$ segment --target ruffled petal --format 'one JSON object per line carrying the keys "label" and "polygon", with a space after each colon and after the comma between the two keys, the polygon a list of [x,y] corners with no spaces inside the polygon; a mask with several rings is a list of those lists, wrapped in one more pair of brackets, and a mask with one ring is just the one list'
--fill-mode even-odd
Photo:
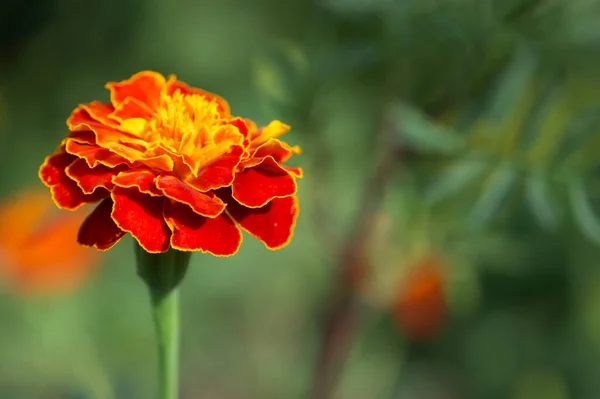
{"label": "ruffled petal", "polygon": [[301,150],[299,146],[292,147],[285,143],[275,138],[272,138],[267,141],[256,148],[253,157],[258,158],[262,158],[266,156],[272,156],[277,163],[282,163],[288,160],[292,155],[296,155],[301,153]]}
{"label": "ruffled petal", "polygon": [[139,166],[143,165],[153,169],[168,172],[173,171],[175,167],[175,163],[172,157],[165,154],[155,156],[145,157],[138,160],[137,163]]}
{"label": "ruffled petal", "polygon": [[127,119],[134,118],[142,118],[146,119],[151,117],[152,113],[151,109],[146,105],[142,102],[136,98],[128,97],[116,107],[116,109],[108,116],[115,121],[121,122]]}
{"label": "ruffled petal", "polygon": [[252,140],[252,146],[257,147],[271,139],[281,136],[290,130],[290,126],[281,122],[277,120],[274,120],[264,127],[256,132]]}
{"label": "ruffled petal", "polygon": [[292,236],[299,210],[298,204],[296,196],[281,198],[276,198],[272,200],[266,205],[260,208],[248,208],[241,205],[234,201],[227,201],[227,206],[226,210],[241,227],[255,237],[264,243],[266,247],[273,250],[281,248],[288,244]]}
{"label": "ruffled petal", "polygon": [[178,202],[180,202],[190,206],[193,211],[198,214],[206,217],[213,218],[222,213],[225,208],[225,203],[219,198],[212,193],[208,194],[199,192],[173,175],[160,175],[156,181],[156,185],[166,197]]}
{"label": "ruffled petal", "polygon": [[112,178],[127,166],[123,165],[117,168],[113,168],[102,165],[90,168],[85,160],[80,158],[71,163],[65,170],[67,176],[74,180],[85,194],[92,194],[98,187],[109,190],[113,187]]}
{"label": "ruffled petal", "polygon": [[252,208],[262,207],[270,201],[275,198],[287,197],[295,194],[297,190],[297,185],[294,177],[286,170],[279,165],[272,157],[269,156],[264,158],[260,164],[236,174],[232,187],[232,192],[235,200],[247,207]]}
{"label": "ruffled petal", "polygon": [[224,120],[223,124],[229,124],[235,126],[243,136],[244,138],[243,144],[245,149],[249,146],[250,142],[251,134],[251,130],[253,126],[250,122],[243,118],[237,117],[229,120]]}
{"label": "ruffled petal", "polygon": [[78,233],[77,240],[80,244],[98,249],[103,251],[112,248],[126,233],[118,227],[112,218],[111,214],[113,206],[112,198],[105,198],[84,221],[81,226]]}
{"label": "ruffled petal", "polygon": [[[115,126],[106,125],[97,121],[91,117],[87,110],[80,106],[73,111],[67,122],[68,127],[72,132],[85,131],[90,131],[94,133],[95,139],[95,144],[109,149],[111,145],[118,144],[123,137],[133,140],[137,139],[136,136],[126,132],[118,130]],[[125,154],[124,157],[130,159]]]}
{"label": "ruffled petal", "polygon": [[205,192],[223,187],[228,186],[234,181],[236,169],[240,162],[245,149],[240,145],[234,145],[229,147],[226,152],[216,155],[220,150],[215,148],[215,154],[211,154],[212,159],[207,154],[205,164],[196,172],[196,176],[191,175],[185,180],[198,191]]}
{"label": "ruffled petal", "polygon": [[128,98],[134,98],[144,104],[151,110],[155,109],[160,104],[160,96],[162,88],[166,82],[164,77],[160,73],[149,71],[142,71],[134,75],[129,79],[119,82],[109,82],[105,87],[110,90],[111,103],[116,107]]}
{"label": "ruffled petal", "polygon": [[302,178],[303,176],[303,171],[301,168],[297,167],[281,166],[297,178]]}
{"label": "ruffled petal", "polygon": [[147,169],[135,169],[121,172],[112,178],[112,182],[113,184],[122,188],[135,188],[142,193],[154,196],[162,196],[163,193],[156,187],[156,177],[155,173]]}
{"label": "ruffled petal", "polygon": [[77,158],[70,154],[63,152],[59,152],[46,158],[38,173],[40,178],[44,184],[50,188],[53,200],[58,207],[62,209],[75,210],[87,203],[94,203],[108,196],[108,191],[101,188],[95,191],[91,194],[85,194],[75,181],[72,180],[66,173],[66,168],[74,162]]}
{"label": "ruffled petal", "polygon": [[114,153],[108,149],[100,147],[96,145],[84,144],[80,143],[77,139],[67,139],[65,147],[65,151],[69,153],[77,156],[85,160],[89,167],[93,168],[99,165],[102,165],[110,167],[115,167],[122,164],[128,165],[132,164],[121,156]]}
{"label": "ruffled petal", "polygon": [[157,253],[166,252],[169,247],[171,232],[163,217],[163,206],[164,198],[160,197],[155,197],[142,193],[135,188],[127,188],[115,187],[111,193],[111,196],[114,204],[111,215],[113,220],[120,229],[131,234],[138,242],[143,249],[150,253]]}
{"label": "ruffled petal", "polygon": [[188,205],[166,200],[164,210],[164,216],[166,221],[173,232],[171,239],[171,246],[176,249],[186,251],[198,251],[207,252],[217,256],[230,256],[235,254],[238,250],[242,241],[242,236],[240,230],[226,212],[214,218],[206,218],[195,213]]}
{"label": "ruffled petal", "polygon": [[91,118],[103,124],[111,126],[116,127],[115,121],[109,118],[109,115],[113,113],[115,109],[111,104],[106,104],[96,101],[86,104],[81,104],[80,107],[88,113]]}

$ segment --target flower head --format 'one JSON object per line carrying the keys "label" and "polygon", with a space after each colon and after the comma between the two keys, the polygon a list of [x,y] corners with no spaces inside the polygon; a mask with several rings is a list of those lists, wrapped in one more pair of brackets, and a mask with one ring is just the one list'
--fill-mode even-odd
{"label": "flower head", "polygon": [[27,190],[4,200],[0,206],[0,277],[14,290],[19,293],[40,295],[65,293],[78,287],[95,268],[98,263],[98,257],[96,251],[78,245],[76,240],[79,227],[86,216],[81,210],[70,214],[57,214],[47,191]]}
{"label": "flower head", "polygon": [[249,120],[231,115],[227,102],[221,97],[186,85],[172,76],[166,79],[160,74],[147,71],[138,73],[127,80],[106,85],[110,92],[110,104],[94,102],[78,106],[67,121],[69,132],[55,153],[46,158],[39,172],[41,180],[50,188],[55,202],[60,208],[74,210],[87,203],[100,203],[80,227],[78,238],[79,243],[102,250],[111,249],[127,232],[131,234],[145,250],[151,253],[165,252],[171,247],[179,250],[208,252],[220,256],[228,256],[237,252],[242,240],[240,227],[259,239],[270,249],[282,248],[289,242],[298,212],[296,179],[302,176],[301,169],[283,165],[291,156],[300,152],[299,148],[290,146],[277,138],[290,130],[288,126],[276,120],[261,129]]}
{"label": "flower head", "polygon": [[442,326],[446,315],[445,288],[445,281],[443,267],[440,259],[436,256],[431,255],[419,260],[408,272],[405,276],[397,296],[393,311],[396,322],[408,335],[412,340],[427,340],[437,336]]}

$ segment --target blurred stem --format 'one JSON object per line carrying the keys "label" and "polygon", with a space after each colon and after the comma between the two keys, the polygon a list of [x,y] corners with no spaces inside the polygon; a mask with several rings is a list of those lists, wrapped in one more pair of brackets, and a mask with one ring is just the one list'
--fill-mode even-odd
{"label": "blurred stem", "polygon": [[178,287],[186,272],[191,253],[171,249],[165,253],[153,254],[148,253],[136,243],[135,249],[139,276],[143,279],[149,288],[152,310],[156,333],[158,365],[159,399],[179,399],[179,298]]}
{"label": "blurred stem", "polygon": [[380,206],[396,163],[397,149],[394,143],[393,130],[384,114],[379,136],[378,151],[373,171],[364,184],[358,213],[353,224],[344,240],[344,244],[339,256],[337,267],[333,276],[334,284],[332,291],[331,308],[322,333],[322,339],[310,395],[310,399],[328,399],[332,397],[353,339],[356,327],[359,307],[359,302],[354,294],[356,281],[351,281],[357,270],[360,276],[368,269],[367,243],[372,231],[373,217]]}

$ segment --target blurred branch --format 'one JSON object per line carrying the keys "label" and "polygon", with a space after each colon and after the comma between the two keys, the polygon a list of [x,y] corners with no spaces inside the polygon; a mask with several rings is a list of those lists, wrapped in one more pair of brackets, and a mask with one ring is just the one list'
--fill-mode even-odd
{"label": "blurred branch", "polygon": [[373,229],[374,216],[382,201],[396,162],[398,151],[394,144],[394,130],[389,121],[386,108],[383,118],[383,122],[378,137],[379,143],[374,170],[365,182],[358,213],[344,240],[333,275],[333,285],[329,313],[323,328],[321,345],[318,356],[312,388],[309,397],[313,399],[327,399],[332,397],[354,336],[360,311],[360,304],[354,293],[357,283],[356,278],[360,279],[368,269],[367,245],[368,239]]}

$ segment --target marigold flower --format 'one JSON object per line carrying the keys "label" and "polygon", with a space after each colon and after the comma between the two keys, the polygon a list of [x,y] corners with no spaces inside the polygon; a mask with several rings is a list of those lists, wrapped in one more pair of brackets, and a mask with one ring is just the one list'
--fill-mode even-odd
{"label": "marigold flower", "polygon": [[60,294],[77,288],[97,266],[98,256],[97,252],[79,245],[76,240],[79,227],[86,216],[85,212],[78,211],[71,214],[57,213],[51,198],[45,190],[27,190],[5,200],[0,206],[0,277],[16,292],[31,295]]}
{"label": "marigold flower", "polygon": [[412,339],[418,341],[431,339],[440,331],[446,314],[446,306],[443,268],[440,259],[435,256],[429,256],[422,259],[409,270],[398,293],[393,313],[398,324]]}
{"label": "marigold flower", "polygon": [[151,253],[165,252],[171,247],[178,250],[207,252],[221,256],[229,256],[237,252],[242,240],[240,227],[263,242],[270,250],[282,247],[289,243],[298,213],[296,178],[302,177],[302,170],[284,165],[292,155],[300,153],[300,148],[289,146],[277,138],[290,130],[288,126],[276,120],[261,129],[248,119],[232,116],[227,102],[219,96],[186,85],[171,75],[167,80],[159,72],[143,71],[124,81],[108,83],[106,87],[110,92],[110,104],[94,102],[78,106],[67,121],[69,132],[55,153],[46,158],[39,172],[40,179],[50,188],[55,202],[59,208],[74,210],[87,203],[100,203],[80,227],[78,239],[81,244],[104,250],[111,248],[127,233],[131,234],[145,250]]}

